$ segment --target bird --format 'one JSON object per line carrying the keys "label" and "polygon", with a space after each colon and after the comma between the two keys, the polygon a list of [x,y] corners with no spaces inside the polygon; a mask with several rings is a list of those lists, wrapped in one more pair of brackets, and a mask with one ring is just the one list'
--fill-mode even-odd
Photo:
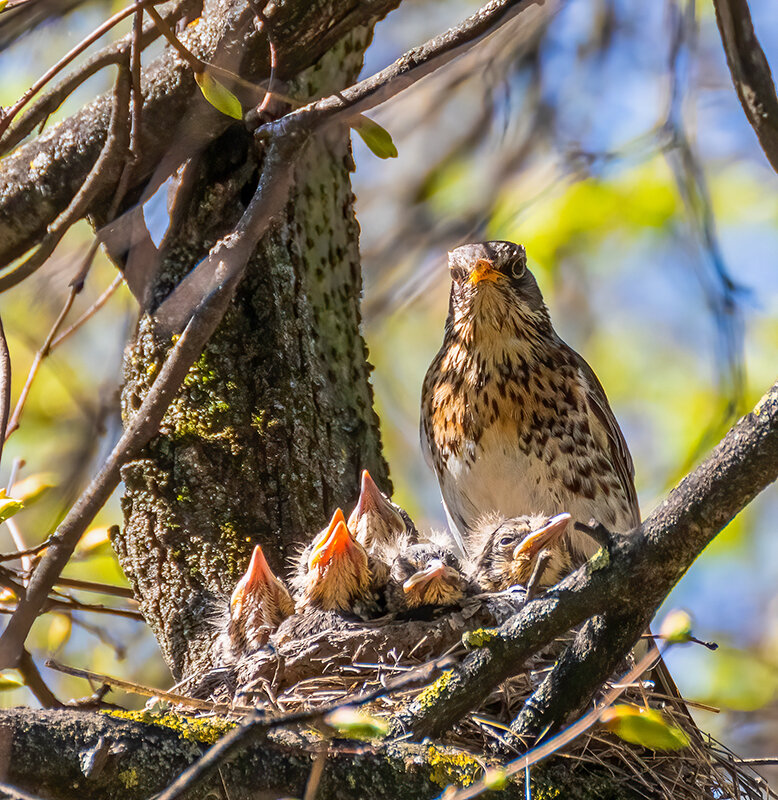
{"label": "bird", "polygon": [[370,553],[376,552],[382,548],[389,546],[399,538],[407,536],[416,537],[416,529],[407,512],[394,503],[379,489],[366,468],[362,473],[359,499],[348,520],[347,527],[358,542]]}
{"label": "bird", "polygon": [[294,613],[294,602],[289,592],[283,583],[270,569],[261,547],[257,545],[254,549],[247,571],[236,584],[230,599],[227,632],[230,648],[233,653],[247,653],[264,646],[270,634],[279,627],[282,621]]}
{"label": "bird", "polygon": [[[534,276],[529,272],[524,246],[507,241],[491,241],[461,245],[447,254],[451,278],[450,300],[443,341],[424,378],[421,402],[421,437],[423,450],[438,479],[447,516],[458,545],[464,549],[464,538],[485,513],[498,513],[508,518],[524,515],[570,513],[573,523],[589,523],[593,518],[614,532],[628,532],[640,522],[632,458],[601,384],[588,363],[556,334]],[[574,565],[580,565],[598,549],[595,541],[570,524],[566,535]]]}
{"label": "bird", "polygon": [[473,565],[473,579],[482,591],[498,592],[516,585],[528,587],[541,554],[548,553],[547,563],[536,579],[537,588],[545,588],[554,585],[572,571],[571,559],[564,541],[564,536],[571,517],[567,512],[550,517],[528,515],[507,519],[491,513],[478,522],[467,543],[470,550],[480,553]]}
{"label": "bird", "polygon": [[349,532],[341,509],[337,509],[330,523],[300,555],[293,583],[297,590],[296,612],[309,608],[350,613],[362,618],[380,615],[384,603],[383,593],[389,581],[389,567],[382,560],[368,554],[365,549]]}
{"label": "bird", "polygon": [[393,605],[396,610],[415,609],[426,606],[445,607],[455,605],[467,595],[474,593],[474,585],[468,579],[461,563],[452,550],[435,539],[426,538],[418,543],[411,539],[400,540],[397,554],[392,561],[390,574],[395,588]]}

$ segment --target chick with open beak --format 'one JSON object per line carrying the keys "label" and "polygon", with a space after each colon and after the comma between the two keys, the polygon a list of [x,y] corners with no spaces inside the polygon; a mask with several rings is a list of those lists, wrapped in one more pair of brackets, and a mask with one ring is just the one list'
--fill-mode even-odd
{"label": "chick with open beak", "polygon": [[356,540],[370,553],[374,553],[398,540],[402,536],[409,535],[415,539],[416,529],[406,512],[394,503],[379,489],[366,469],[362,473],[359,501],[348,519],[347,527]]}
{"label": "chick with open beak", "polygon": [[536,585],[541,588],[552,586],[572,570],[572,562],[565,541],[565,534],[572,515],[562,513],[552,517],[537,516],[522,516],[510,519],[487,517],[477,526],[467,544],[472,552],[481,552],[475,561],[473,577],[483,591],[500,591],[515,585],[528,586],[541,553],[547,553],[547,561],[542,573],[536,577]]}
{"label": "chick with open beak", "polygon": [[263,646],[272,632],[279,626],[282,621],[294,612],[294,601],[283,583],[270,569],[261,547],[257,545],[254,549],[248,569],[238,582],[231,596],[229,621],[227,631],[231,649],[234,653],[239,654],[250,652]]}
{"label": "chick with open beak", "polygon": [[370,557],[365,549],[349,532],[342,511],[337,509],[327,529],[318,535],[308,550],[303,553],[304,562],[296,580],[298,588],[297,611],[309,608],[352,613],[367,617],[378,610],[377,593],[385,586],[388,576],[388,567],[377,559]]}
{"label": "chick with open beak", "polygon": [[396,604],[402,609],[414,609],[425,606],[448,606],[455,605],[463,599],[471,588],[471,584],[465,577],[458,559],[450,550],[433,542],[426,542],[405,547],[394,560],[391,570],[391,577],[402,590],[394,592],[398,598]]}

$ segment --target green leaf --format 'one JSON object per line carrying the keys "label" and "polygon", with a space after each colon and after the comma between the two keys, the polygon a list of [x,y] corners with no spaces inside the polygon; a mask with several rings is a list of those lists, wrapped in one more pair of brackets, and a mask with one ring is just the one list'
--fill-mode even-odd
{"label": "green leaf", "polygon": [[692,630],[692,619],[688,612],[678,609],[669,612],[664,619],[660,628],[660,636],[670,644],[686,643],[690,641]]}
{"label": "green leaf", "polygon": [[393,158],[398,157],[398,151],[388,131],[377,123],[362,114],[356,123],[353,124],[353,128],[363,140],[369,149],[378,157],[382,159]]}
{"label": "green leaf", "polygon": [[606,728],[624,740],[654,750],[677,750],[688,746],[689,738],[682,729],[669,723],[659,710],[627,705],[617,705],[603,711],[600,720]]}
{"label": "green leaf", "polygon": [[43,472],[31,475],[15,483],[12,488],[13,495],[26,506],[36,501],[49,489],[56,485],[56,477],[54,473]]}
{"label": "green leaf", "polygon": [[325,723],[336,730],[342,736],[359,740],[382,738],[389,733],[389,725],[383,720],[373,717],[353,708],[342,708],[334,711],[325,717]]}
{"label": "green leaf", "polygon": [[7,496],[4,489],[0,491],[0,522],[2,522],[20,511],[24,507],[22,502]]}
{"label": "green leaf", "polygon": [[5,8],[8,2],[8,0],[0,0],[0,12],[2,12]]}
{"label": "green leaf", "polygon": [[205,99],[220,112],[235,119],[241,120],[243,115],[242,107],[237,97],[206,70],[200,73],[195,73],[195,79]]}
{"label": "green leaf", "polygon": [[500,791],[506,788],[508,781],[508,777],[506,772],[503,768],[497,767],[493,767],[486,770],[483,777],[483,783],[486,788],[493,791]]}
{"label": "green leaf", "polygon": [[5,672],[0,672],[0,691],[4,691],[15,690],[25,685],[16,678]]}

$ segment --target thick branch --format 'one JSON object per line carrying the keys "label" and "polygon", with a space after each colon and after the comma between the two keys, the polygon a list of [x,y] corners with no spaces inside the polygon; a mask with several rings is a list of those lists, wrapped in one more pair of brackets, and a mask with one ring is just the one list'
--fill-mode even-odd
{"label": "thick branch", "polygon": [[766,156],[774,170],[778,173],[778,100],[768,61],[755,34],[747,0],[714,0],[717,21],[732,79],[742,106]]}
{"label": "thick branch", "polygon": [[[411,707],[409,713],[395,722],[398,732],[409,728],[416,735],[437,735],[480,704],[494,687],[519,671],[526,658],[560,634],[598,614],[618,613],[635,621],[634,631],[643,630],[665,597],[707,545],[739,511],[778,476],[778,382],[774,385],[753,411],[734,426],[702,465],[682,481],[636,531],[615,537],[609,555],[603,550],[546,596],[532,602],[499,629],[490,643],[468,656],[436,690],[436,699],[422,707]],[[626,655],[626,646],[619,655]]]}

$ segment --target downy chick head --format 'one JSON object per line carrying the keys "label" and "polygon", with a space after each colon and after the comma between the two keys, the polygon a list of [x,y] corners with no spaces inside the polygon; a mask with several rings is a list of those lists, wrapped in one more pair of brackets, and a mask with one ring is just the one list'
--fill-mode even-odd
{"label": "downy chick head", "polygon": [[429,541],[417,544],[409,544],[400,550],[392,563],[391,577],[402,590],[400,604],[406,608],[412,609],[424,606],[447,606],[456,604],[464,598],[470,585],[464,575],[459,561],[449,549],[435,542]]}
{"label": "downy chick head", "polygon": [[562,513],[553,517],[535,516],[524,516],[507,519],[488,518],[481,522],[471,538],[471,547],[477,541],[481,546],[471,552],[480,552],[475,561],[473,578],[484,591],[500,591],[515,585],[527,586],[541,552],[548,551],[551,557],[537,584],[541,587],[553,586],[565,575],[571,571],[570,557],[564,542],[564,535],[571,518],[570,514]]}
{"label": "downy chick head", "polygon": [[369,595],[372,587],[372,577],[367,553],[364,547],[352,537],[345,523],[342,511],[338,508],[327,530],[318,535],[307,554],[301,584],[301,595],[298,601],[298,608],[312,607],[327,610],[352,611],[356,603]]}
{"label": "downy chick head", "polygon": [[230,643],[234,651],[240,653],[257,649],[265,644],[270,633],[274,631],[283,620],[294,612],[294,603],[288,591],[282,582],[271,570],[260,546],[256,545],[248,569],[236,585],[230,600],[230,617],[228,627]]}

